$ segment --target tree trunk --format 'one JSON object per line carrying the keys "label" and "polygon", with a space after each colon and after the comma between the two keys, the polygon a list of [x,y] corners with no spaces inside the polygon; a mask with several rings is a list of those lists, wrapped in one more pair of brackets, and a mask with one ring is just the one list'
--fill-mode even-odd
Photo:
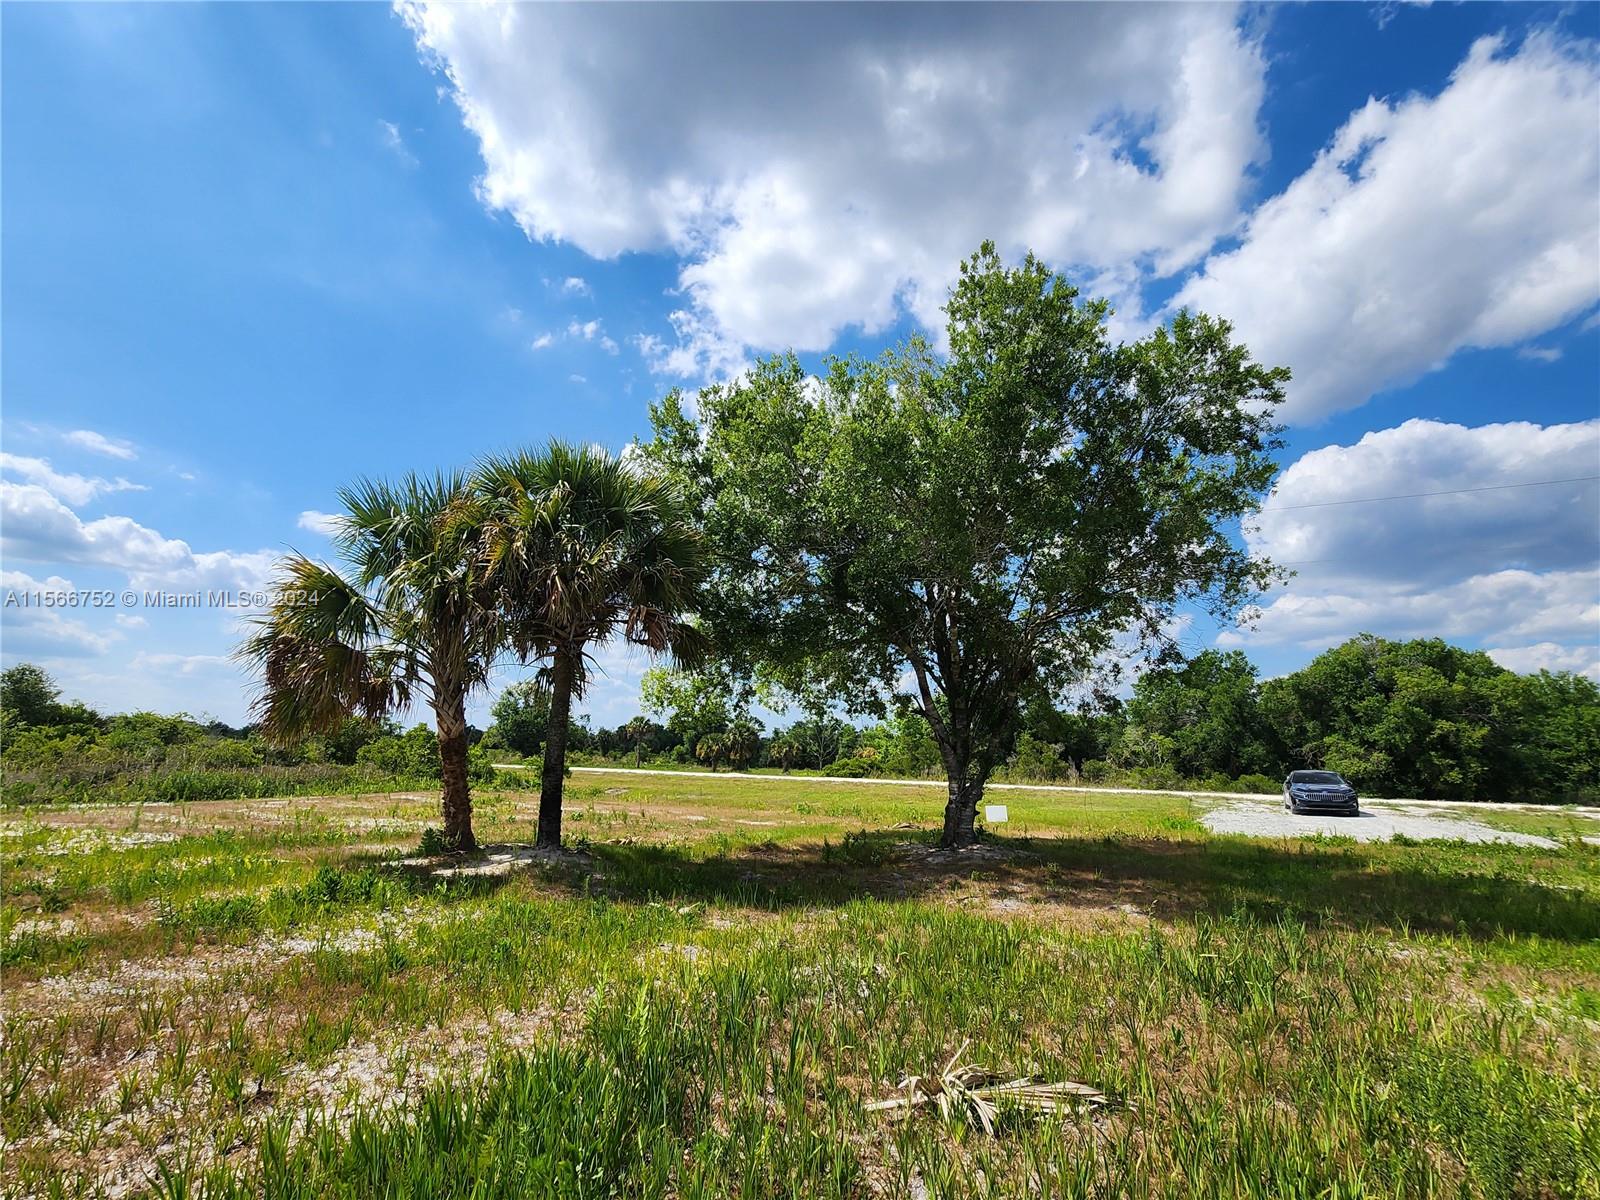
{"label": "tree trunk", "polygon": [[571,696],[575,672],[574,657],[567,651],[557,651],[553,659],[549,716],[541,778],[541,787],[536,846],[543,849],[559,849],[561,845],[562,798]]}
{"label": "tree trunk", "polygon": [[444,844],[453,851],[472,851],[477,845],[472,828],[472,809],[468,778],[467,756],[468,750],[464,697],[457,697],[437,707],[435,711],[441,772],[441,802]]}
{"label": "tree trunk", "polygon": [[977,809],[982,800],[988,771],[977,759],[970,744],[965,743],[950,745],[941,743],[939,747],[944,763],[948,785],[948,796],[940,845],[941,849],[961,849],[975,844],[975,821]]}
{"label": "tree trunk", "polygon": [[984,781],[952,777],[949,782],[947,803],[940,845],[941,849],[960,849],[973,845],[976,839],[975,830],[975,819],[978,806],[983,797]]}

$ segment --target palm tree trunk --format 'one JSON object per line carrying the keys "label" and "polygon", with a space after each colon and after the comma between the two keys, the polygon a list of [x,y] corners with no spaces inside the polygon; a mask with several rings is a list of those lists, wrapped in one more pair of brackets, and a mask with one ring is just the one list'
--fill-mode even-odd
{"label": "palm tree trunk", "polygon": [[472,826],[472,810],[467,769],[467,726],[465,713],[464,696],[457,696],[437,704],[435,711],[441,772],[441,801],[444,843],[454,851],[470,851],[477,848]]}
{"label": "palm tree trunk", "polygon": [[575,673],[575,658],[569,651],[557,651],[553,657],[549,716],[541,778],[541,787],[536,846],[545,849],[559,849],[561,845],[562,794],[564,779],[571,696]]}

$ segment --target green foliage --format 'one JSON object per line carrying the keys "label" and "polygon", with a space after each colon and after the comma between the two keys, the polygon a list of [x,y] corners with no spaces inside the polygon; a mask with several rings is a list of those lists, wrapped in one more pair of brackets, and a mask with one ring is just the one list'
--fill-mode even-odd
{"label": "green foliage", "polygon": [[491,708],[493,723],[486,736],[492,743],[524,755],[536,755],[540,753],[549,724],[550,700],[548,688],[535,678],[509,685],[500,695]]}
{"label": "green foliage", "polygon": [[[405,476],[395,483],[366,479],[340,491],[343,510],[336,544],[344,561],[343,571],[294,553],[279,563],[274,604],[258,617],[236,655],[258,671],[260,685],[252,708],[265,738],[280,745],[341,732],[352,715],[379,723],[407,710],[415,697],[429,703],[438,729],[442,807],[447,834],[465,849],[474,845],[467,773],[466,697],[486,682],[491,661],[506,645],[510,634],[490,588],[484,529],[469,479],[460,472]],[[357,762],[373,742],[355,748]]]}
{"label": "green foliage", "polygon": [[821,772],[824,776],[836,777],[859,778],[866,777],[873,774],[874,762],[870,759],[853,756],[839,759],[824,766]]}
{"label": "green foliage", "polygon": [[361,749],[378,738],[393,734],[396,730],[392,724],[357,716],[345,717],[339,725],[316,741],[322,755],[329,762],[347,765],[356,763]]}
{"label": "green foliage", "polygon": [[[1173,766],[1183,775],[1196,776],[1217,772],[1229,777],[1278,767],[1279,761],[1258,710],[1256,671],[1243,652],[1204,651],[1180,666],[1160,668],[1143,673],[1136,682],[1126,712],[1130,730],[1137,727],[1150,737],[1162,739],[1159,747],[1131,747],[1121,758],[1146,759],[1157,753],[1160,764]],[[1130,761],[1127,765],[1157,765],[1151,761]]]}
{"label": "green foliage", "polygon": [[427,725],[418,724],[402,735],[389,735],[378,738],[362,746],[357,755],[357,763],[381,774],[404,778],[437,779],[441,776],[437,737]]}
{"label": "green foliage", "polygon": [[[436,748],[419,754],[414,739],[403,754],[371,752],[358,765],[331,760],[321,739],[313,738],[285,750],[273,748],[251,733],[212,722],[203,724],[183,715],[125,714],[84,723],[82,705],[52,703],[55,708],[44,711],[64,724],[8,726],[3,749],[3,801],[6,806],[62,802],[186,802],[295,795],[344,793],[413,786],[439,777]],[[44,675],[49,695],[55,695],[55,684]],[[387,744],[402,743],[402,738],[389,736]]]}
{"label": "green foliage", "polygon": [[541,780],[538,844],[559,847],[567,744],[582,750],[570,705],[586,693],[593,649],[617,638],[687,666],[705,657],[705,637],[691,620],[704,567],[704,546],[678,490],[664,473],[641,470],[638,463],[599,449],[552,441],[543,451],[484,460],[473,484],[494,603],[504,622],[508,644],[524,660],[549,660],[540,682],[548,685],[549,707],[543,747],[545,770]]}
{"label": "green foliage", "polygon": [[1007,765],[1008,778],[1021,778],[1046,782],[1054,782],[1070,778],[1076,774],[1071,764],[1063,758],[1057,746],[1044,742],[1025,730],[1018,738],[1015,750]]}
{"label": "green foliage", "polygon": [[1132,724],[1126,726],[1111,751],[1111,762],[1117,766],[1129,769],[1154,768],[1175,768],[1175,744],[1171,738],[1138,725]]}
{"label": "green foliage", "polygon": [[1515,675],[1480,653],[1429,640],[1399,643],[1364,635],[1322,654],[1301,670],[1258,686],[1253,665],[1240,653],[1203,652],[1187,663],[1142,673],[1126,706],[1109,703],[1101,712],[1064,714],[1036,698],[1007,769],[1008,779],[1054,780],[1073,761],[1085,782],[1147,787],[1173,786],[1276,793],[1287,770],[1313,766],[1338,771],[1371,795],[1472,800],[1580,801],[1600,795],[1600,691],[1591,680],[1568,674]]}
{"label": "green foliage", "polygon": [[1185,313],[1140,342],[1112,344],[1103,302],[1080,302],[1074,289],[1031,256],[1013,270],[987,244],[965,264],[947,305],[950,354],[942,359],[916,341],[874,363],[836,359],[818,382],[792,356],[767,359],[741,380],[700,391],[696,423],[674,395],[652,410],[657,437],[650,451],[696,495],[719,563],[706,610],[718,647],[797,693],[818,688],[860,712],[880,712],[908,669],[918,682],[912,697],[959,782],[947,821],[947,841],[967,841],[983,782],[1011,747],[1028,689],[1056,690],[1077,679],[1119,633],[1155,638],[1181,602],[1228,614],[1273,577],[1267,565],[1249,560],[1227,535],[1231,522],[1255,509],[1274,472],[1272,412],[1287,374],[1254,365],[1223,322]]}
{"label": "green foliage", "polygon": [[1364,634],[1322,654],[1302,670],[1263,685],[1259,704],[1266,723],[1285,750],[1290,766],[1324,767],[1342,773],[1359,787],[1377,794],[1428,798],[1576,800],[1600,795],[1600,688],[1583,677],[1545,673],[1521,677],[1498,666],[1487,655],[1431,639],[1400,643]]}
{"label": "green foliage", "polygon": [[795,746],[797,765],[821,768],[831,761],[847,757],[854,748],[862,732],[835,716],[821,715],[795,722],[778,735]]}
{"label": "green foliage", "polygon": [[157,922],[165,928],[184,931],[190,934],[258,930],[263,924],[265,906],[260,898],[248,895],[202,895],[179,906],[162,900],[157,906]]}
{"label": "green foliage", "polygon": [[44,670],[33,664],[21,663],[0,673],[0,709],[7,721],[25,725],[47,723],[46,718],[54,707],[60,693],[54,682]]}
{"label": "green foliage", "polygon": [[761,749],[761,729],[759,723],[747,718],[740,718],[732,723],[725,734],[720,735],[730,766],[735,770],[746,770],[753,762]]}
{"label": "green foliage", "polygon": [[876,755],[875,770],[880,774],[905,777],[921,777],[935,774],[940,768],[940,755],[927,721],[911,706],[903,706],[889,720],[859,732],[859,745],[874,748]]}
{"label": "green foliage", "polygon": [[647,713],[666,718],[665,729],[682,745],[694,748],[705,735],[724,732],[731,722],[734,707],[732,695],[725,681],[709,673],[676,671],[663,667],[655,667],[645,672],[641,680],[641,705]]}
{"label": "green foliage", "polygon": [[1278,796],[1282,787],[1283,779],[1262,774],[1246,774],[1240,776],[1234,781],[1233,789],[1219,788],[1215,790],[1234,790]]}
{"label": "green foliage", "polygon": [[8,732],[19,726],[99,725],[100,716],[82,705],[63,705],[58,702],[60,692],[54,680],[41,668],[34,664],[20,663],[0,673],[0,727]]}
{"label": "green foliage", "polygon": [[845,834],[840,844],[835,846],[825,838],[822,848],[822,861],[829,863],[839,863],[854,867],[878,867],[890,860],[890,854],[882,839],[863,831],[853,831]]}
{"label": "green foliage", "polygon": [[1106,759],[1120,736],[1125,720],[1120,702],[1115,695],[1100,696],[1096,707],[1081,707],[1064,710],[1058,709],[1047,696],[1035,691],[1030,697],[1024,714],[1023,729],[1037,742],[1054,746],[1063,760],[1081,773],[1089,761]]}

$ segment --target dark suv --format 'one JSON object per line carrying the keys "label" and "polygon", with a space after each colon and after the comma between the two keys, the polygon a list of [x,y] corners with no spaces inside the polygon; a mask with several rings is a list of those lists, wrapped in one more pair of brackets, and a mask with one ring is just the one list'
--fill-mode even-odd
{"label": "dark suv", "polygon": [[1338,773],[1322,770],[1301,770],[1290,773],[1284,782],[1283,795],[1285,807],[1294,813],[1317,811],[1356,815],[1359,811],[1357,793]]}

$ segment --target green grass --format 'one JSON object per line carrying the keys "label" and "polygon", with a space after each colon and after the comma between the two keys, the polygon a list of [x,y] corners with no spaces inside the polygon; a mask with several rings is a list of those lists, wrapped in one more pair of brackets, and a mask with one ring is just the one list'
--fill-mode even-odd
{"label": "green grass", "polygon": [[[0,1099],[6,1195],[93,1195],[98,1184],[164,1195],[303,1197],[1600,1196],[1600,848],[1262,842],[1206,836],[1183,798],[1006,793],[1010,832],[969,856],[930,852],[940,795],[924,788],[576,776],[567,835],[584,853],[499,876],[445,876],[390,861],[413,847],[427,801],[383,798],[260,815],[200,805],[166,817],[167,841],[138,844],[123,826],[88,837],[26,816],[0,844],[6,980]],[[1001,1073],[1088,1082],[1114,1098],[1109,1109],[1039,1118],[1003,1111],[998,1136],[926,1113],[903,1123],[864,1110],[906,1075],[934,1073],[966,1042],[965,1059]],[[480,835],[502,842],[531,838],[533,798],[505,793],[481,799]]]}
{"label": "green grass", "polygon": [[1578,812],[1569,806],[1540,809],[1521,809],[1481,806],[1477,807],[1445,807],[1435,810],[1465,817],[1496,829],[1537,835],[1560,841],[1581,839],[1587,836],[1600,836],[1600,820]]}

